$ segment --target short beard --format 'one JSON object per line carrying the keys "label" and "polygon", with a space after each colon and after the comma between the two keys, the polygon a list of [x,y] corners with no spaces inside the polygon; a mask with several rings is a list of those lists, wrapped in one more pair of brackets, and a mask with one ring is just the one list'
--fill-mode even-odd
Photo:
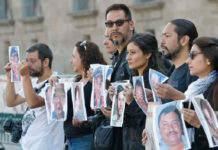
{"label": "short beard", "polygon": [[180,53],[181,49],[182,46],[179,44],[177,49],[176,49],[171,53],[167,53],[169,54],[165,55],[166,58],[171,60],[177,58],[178,53]]}
{"label": "short beard", "polygon": [[116,41],[112,42],[116,45],[114,46],[119,46],[125,43],[127,40],[129,36],[130,30],[128,30],[128,34],[127,32],[126,36],[122,37],[124,38],[119,41]]}
{"label": "short beard", "polygon": [[41,66],[41,67],[39,71],[36,71],[30,74],[31,77],[41,77],[43,74],[44,73],[44,69],[42,65]]}

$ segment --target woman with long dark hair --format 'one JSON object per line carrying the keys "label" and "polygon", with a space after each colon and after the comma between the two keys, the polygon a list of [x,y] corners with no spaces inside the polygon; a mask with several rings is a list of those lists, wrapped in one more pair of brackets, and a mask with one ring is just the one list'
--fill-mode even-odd
{"label": "woman with long dark hair", "polygon": [[[158,53],[158,46],[156,38],[152,35],[148,34],[139,33],[134,35],[133,35],[129,42],[128,41],[127,50],[127,60],[129,67],[133,72],[131,76],[130,81],[132,81],[132,77],[135,76],[143,76],[144,80],[144,87],[150,89],[149,80],[149,68],[156,69],[154,70],[159,70],[158,67],[158,61],[157,57]],[[126,89],[125,88],[126,94],[125,93],[126,98],[126,102],[127,104],[125,108],[124,119],[123,126],[122,147],[124,150],[135,149],[140,150],[144,150],[144,148],[141,143],[141,139],[142,137],[141,135],[143,128],[144,130],[146,117],[145,115],[136,102],[133,97],[133,89],[129,90],[130,92]],[[110,98],[112,98],[114,90],[111,86],[109,90],[110,94]]]}

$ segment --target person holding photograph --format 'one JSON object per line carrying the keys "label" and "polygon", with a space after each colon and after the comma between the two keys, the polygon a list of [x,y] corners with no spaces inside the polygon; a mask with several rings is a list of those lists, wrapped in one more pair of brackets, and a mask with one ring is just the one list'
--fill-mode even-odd
{"label": "person holding photograph", "polygon": [[[143,76],[144,80],[144,87],[150,89],[149,80],[148,81],[149,68],[151,68],[159,71],[157,61],[158,63],[157,56],[158,50],[156,38],[152,35],[148,34],[138,33],[134,35],[133,35],[131,39],[129,41],[127,47],[127,57],[126,59],[128,63],[130,69],[133,70],[132,76]],[[131,149],[144,150],[144,148],[141,143],[141,138],[142,138],[141,134],[143,129],[144,129],[145,125],[146,116],[136,102],[133,97],[133,89],[131,88],[125,88],[126,103],[124,115],[123,130],[123,149]],[[113,94],[113,90],[111,88],[110,92],[110,96],[114,95]],[[130,80],[132,80],[131,77]]]}
{"label": "person holding photograph", "polygon": [[[89,80],[87,73],[90,67],[90,64],[106,64],[106,62],[103,57],[102,53],[100,52],[99,48],[95,43],[88,41],[84,41],[82,42],[80,41],[75,44],[72,55],[71,63],[73,67],[73,71],[77,73],[76,77],[75,82],[83,82],[84,95],[85,101],[85,106],[88,118],[89,117],[94,115],[94,113],[91,109],[90,104],[91,99],[92,84]],[[93,149],[93,133],[92,128],[88,126],[87,127],[86,122],[77,120],[73,113],[73,109],[71,89],[67,92],[67,101],[68,105],[67,114],[67,118],[65,122],[64,123],[64,130],[66,138],[68,142],[68,149],[70,150],[81,149],[88,150]],[[55,77],[50,80],[51,84],[55,82],[57,82],[57,77]]]}
{"label": "person holding photograph", "polygon": [[53,98],[53,103],[54,109],[52,113],[52,119],[57,120],[61,120],[61,119],[63,120],[65,116],[64,107],[66,101],[65,98],[66,98],[65,93],[64,84],[59,84],[54,87],[55,88]]}
{"label": "person holding photograph", "polygon": [[[16,93],[14,83],[11,82],[11,65],[9,62],[5,67],[5,71],[8,79],[6,89],[6,101],[8,107],[12,107],[16,106],[25,102],[29,105],[22,119],[22,133],[20,142],[22,150],[46,150],[50,149],[55,150],[59,150],[64,148],[64,139],[63,122],[56,122],[56,121],[48,123],[47,119],[48,120],[45,106],[46,93],[45,95],[46,88],[45,84],[47,83],[49,78],[53,75],[52,66],[53,54],[50,48],[45,44],[38,43],[33,45],[26,50],[26,61],[22,61],[19,65],[18,69],[22,77],[23,88],[20,92]],[[31,77],[37,77],[32,80]]]}

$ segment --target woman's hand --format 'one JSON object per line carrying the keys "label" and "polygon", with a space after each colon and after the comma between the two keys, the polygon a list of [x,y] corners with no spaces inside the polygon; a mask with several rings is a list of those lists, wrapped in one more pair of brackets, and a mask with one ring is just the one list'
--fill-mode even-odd
{"label": "woman's hand", "polygon": [[200,120],[199,120],[197,115],[195,111],[190,109],[183,108],[181,111],[182,112],[184,116],[184,120],[190,124],[191,125],[197,128],[199,128],[201,125]]}
{"label": "woman's hand", "polygon": [[142,133],[142,144],[144,147],[147,141],[146,130],[144,129]]}
{"label": "woman's hand", "polygon": [[58,77],[56,76],[54,76],[50,78],[49,81],[50,85],[53,86],[57,83],[58,83]]}
{"label": "woman's hand", "polygon": [[93,70],[94,69],[90,68],[89,69],[87,72],[88,81],[92,83],[93,75]]}
{"label": "woman's hand", "polygon": [[78,121],[74,116],[72,122],[73,126],[77,127],[81,127],[83,123],[83,121]]}

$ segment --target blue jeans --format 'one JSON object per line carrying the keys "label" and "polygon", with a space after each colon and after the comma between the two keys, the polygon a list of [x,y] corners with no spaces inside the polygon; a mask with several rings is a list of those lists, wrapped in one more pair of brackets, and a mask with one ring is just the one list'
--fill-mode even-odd
{"label": "blue jeans", "polygon": [[81,137],[68,139],[68,150],[90,150],[90,149],[92,145],[93,139],[93,135],[91,134],[87,135]]}

